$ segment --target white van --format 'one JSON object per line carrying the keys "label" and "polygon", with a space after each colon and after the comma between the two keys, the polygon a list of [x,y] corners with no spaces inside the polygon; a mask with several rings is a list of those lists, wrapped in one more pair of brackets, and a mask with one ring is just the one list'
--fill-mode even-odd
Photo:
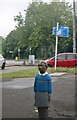
{"label": "white van", "polygon": [[6,64],[4,57],[3,58],[2,54],[0,54],[0,68],[3,69],[5,68],[5,62]]}

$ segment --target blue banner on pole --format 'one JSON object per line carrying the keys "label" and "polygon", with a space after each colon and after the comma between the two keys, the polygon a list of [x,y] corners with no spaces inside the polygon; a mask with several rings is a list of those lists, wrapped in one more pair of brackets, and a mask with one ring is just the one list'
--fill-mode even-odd
{"label": "blue banner on pole", "polygon": [[59,25],[58,30],[57,32],[57,27],[53,27],[52,35],[53,33],[53,35],[57,35],[61,37],[68,37],[69,35],[69,28],[66,26],[60,26]]}

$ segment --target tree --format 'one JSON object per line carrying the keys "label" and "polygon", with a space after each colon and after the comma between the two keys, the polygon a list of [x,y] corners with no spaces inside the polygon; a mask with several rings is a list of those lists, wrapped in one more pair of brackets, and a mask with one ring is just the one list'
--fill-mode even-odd
{"label": "tree", "polygon": [[[59,37],[58,48],[58,52],[67,52],[71,51],[71,53],[73,49],[72,34],[72,7],[67,4],[69,3],[57,2],[59,3],[54,2],[48,3],[38,2],[34,2],[31,4],[29,4],[28,8],[25,12],[25,19],[23,19],[23,15],[22,17],[21,13],[17,16],[16,16],[14,20],[18,23],[17,24],[16,30],[12,31],[6,38],[6,46],[5,48],[7,52],[8,48],[14,50],[12,51],[17,51],[18,48],[20,48],[22,52],[22,56],[28,57],[29,53],[30,46],[32,49],[32,55],[33,53],[36,57],[37,58],[45,59],[54,55],[55,47],[55,37],[56,36],[52,35],[52,28],[56,25],[58,21],[60,25],[64,26],[68,26],[69,28],[69,36],[70,37],[66,38]],[[76,28],[76,33],[77,31],[77,26]],[[77,18],[76,19],[77,21]]]}
{"label": "tree", "polygon": [[17,22],[17,26],[15,27],[22,27],[24,24],[24,19],[20,11],[19,14],[20,15],[14,16],[14,21]]}
{"label": "tree", "polygon": [[1,35],[0,38],[0,53],[3,54],[2,47],[3,44],[5,40]]}
{"label": "tree", "polygon": [[[71,7],[68,6],[68,4],[60,3],[61,2],[55,3],[57,2],[49,4],[36,2],[33,2],[29,7],[27,11],[27,13],[25,19],[25,25],[26,25],[28,29],[30,34],[29,35],[28,42],[32,48],[34,44],[34,48],[33,49],[39,48],[40,45],[41,49],[42,49],[44,45],[45,50],[44,48],[44,58],[46,58],[47,57],[50,46],[51,46],[51,49],[55,44],[55,39],[56,38],[52,37],[51,32],[54,25],[55,27],[57,22],[58,22],[62,25],[67,26],[67,24],[70,28],[70,24],[72,21],[72,14]],[[59,51],[64,50],[63,47],[59,47]],[[66,40],[66,38],[61,38],[60,39],[60,40],[64,39],[65,42]],[[63,46],[63,42],[62,40],[62,44],[58,45],[60,46]],[[31,34],[30,32],[31,30]]]}

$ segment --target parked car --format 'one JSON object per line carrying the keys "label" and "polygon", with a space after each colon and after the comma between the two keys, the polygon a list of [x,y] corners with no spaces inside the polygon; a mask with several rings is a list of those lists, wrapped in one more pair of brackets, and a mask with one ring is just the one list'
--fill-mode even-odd
{"label": "parked car", "polygon": [[3,69],[5,68],[5,64],[6,62],[3,56],[2,55],[1,53],[0,56],[0,68]]}
{"label": "parked car", "polygon": [[[56,66],[57,67],[77,67],[77,53],[61,53],[57,55]],[[45,63],[46,61],[49,67],[54,67],[55,65],[55,56],[49,59],[45,60]]]}

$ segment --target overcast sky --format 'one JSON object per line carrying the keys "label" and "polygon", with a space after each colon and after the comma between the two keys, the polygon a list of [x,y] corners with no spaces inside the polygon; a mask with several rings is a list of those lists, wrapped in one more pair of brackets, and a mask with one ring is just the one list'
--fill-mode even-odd
{"label": "overcast sky", "polygon": [[[24,16],[24,9],[27,9],[27,6],[30,5],[28,4],[32,2],[32,0],[0,0],[0,36],[5,37],[9,34],[9,32],[13,30],[14,29],[16,24],[14,20],[14,16],[18,15],[20,11]],[[42,0],[45,2],[50,1],[48,0]],[[72,4],[72,0],[65,0],[71,2]]]}

